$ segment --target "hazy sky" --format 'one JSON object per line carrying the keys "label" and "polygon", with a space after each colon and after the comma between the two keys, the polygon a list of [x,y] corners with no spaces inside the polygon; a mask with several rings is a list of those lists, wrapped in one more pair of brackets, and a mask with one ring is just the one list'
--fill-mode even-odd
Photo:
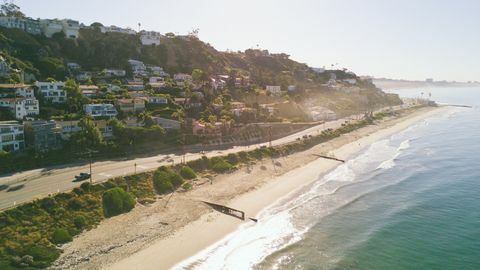
{"label": "hazy sky", "polygon": [[142,29],[185,34],[194,28],[200,28],[199,37],[220,50],[243,50],[258,46],[273,52],[284,52],[290,54],[292,59],[317,67],[327,66],[336,63],[361,75],[373,75],[379,77],[418,79],[430,78],[461,81],[480,80],[480,1],[476,0],[282,0],[245,0],[241,1],[225,0],[109,0],[17,0],[16,2],[28,16],[46,18],[72,18],[87,24],[98,21],[106,25],[128,26],[137,29],[140,22]]}

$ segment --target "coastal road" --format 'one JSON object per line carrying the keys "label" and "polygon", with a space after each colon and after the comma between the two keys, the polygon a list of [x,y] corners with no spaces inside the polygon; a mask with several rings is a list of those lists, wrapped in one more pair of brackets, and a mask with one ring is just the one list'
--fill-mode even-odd
{"label": "coastal road", "polygon": [[[7,185],[11,188],[18,187],[16,191],[10,191],[6,190],[0,191],[0,210],[12,207],[16,205],[49,195],[50,194],[70,190],[82,184],[78,182],[73,182],[74,176],[84,172],[88,173],[90,171],[88,163],[84,164],[79,163],[62,166],[57,166],[49,168],[37,169],[0,177],[0,185]],[[197,151],[193,151],[185,154],[185,157],[180,153],[161,154],[149,157],[123,160],[100,161],[92,163],[92,176],[94,184],[113,178],[141,172],[156,170],[159,166],[177,164],[181,162],[184,157],[186,161],[198,159],[202,156],[202,147],[198,147]],[[356,115],[324,123],[281,138],[271,142],[273,146],[292,142],[306,135],[316,135],[329,128],[335,129],[341,126],[346,121],[357,119],[362,115]],[[246,146],[237,146],[224,150],[217,150],[207,151],[203,154],[210,157],[251,150],[263,146],[269,146],[268,142],[266,143],[254,144]]]}

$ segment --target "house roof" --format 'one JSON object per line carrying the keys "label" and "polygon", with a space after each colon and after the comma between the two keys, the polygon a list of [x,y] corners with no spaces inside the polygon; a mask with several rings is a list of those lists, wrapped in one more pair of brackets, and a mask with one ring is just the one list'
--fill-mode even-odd
{"label": "house roof", "polygon": [[98,86],[94,85],[81,85],[78,87],[82,90],[98,90]]}
{"label": "house roof", "polygon": [[31,86],[32,85],[22,84],[0,84],[0,89],[4,89],[17,88],[30,88]]}

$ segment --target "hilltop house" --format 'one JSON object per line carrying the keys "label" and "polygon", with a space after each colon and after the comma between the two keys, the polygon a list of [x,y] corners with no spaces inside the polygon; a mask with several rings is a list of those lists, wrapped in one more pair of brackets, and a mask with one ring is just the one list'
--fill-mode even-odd
{"label": "hilltop house", "polygon": [[7,151],[7,152],[23,150],[25,148],[24,133],[24,127],[16,121],[0,121],[0,151]]}
{"label": "hilltop house", "polygon": [[100,27],[100,31],[103,33],[110,33],[108,32],[117,33],[121,33],[125,34],[134,35],[136,34],[136,31],[132,29],[128,28],[122,28],[115,26],[111,25],[113,26],[102,26]]}
{"label": "hilltop house", "polygon": [[[71,120],[69,121],[57,121],[56,123],[57,127],[59,127],[61,134],[61,138],[64,140],[69,140],[72,135],[78,132],[82,131],[82,129],[79,125],[80,120]],[[108,124],[106,120],[93,120],[95,126],[100,129],[99,130],[102,134],[103,138],[106,140],[113,138],[113,127],[109,125]]]}
{"label": "hilltop house", "polygon": [[161,34],[157,32],[153,31],[142,31],[140,34],[140,40],[143,46],[144,45],[160,45],[160,40]]}
{"label": "hilltop house", "polygon": [[148,98],[147,96],[148,102],[148,103],[153,104],[168,104],[168,99],[166,97],[160,96],[149,96]]}
{"label": "hilltop house", "polygon": [[37,81],[36,83],[35,81],[35,86],[37,86],[40,95],[41,94],[44,98],[44,99],[53,103],[62,103],[66,102],[67,94],[65,90],[64,89],[65,83],[63,82],[41,82]]}
{"label": "hilltop house", "polygon": [[41,30],[40,26],[39,21],[31,18],[8,17],[2,17],[4,16],[0,17],[0,26],[2,27],[9,28],[13,28],[20,29],[28,33],[35,35],[39,35],[41,34]]}
{"label": "hilltop house", "polygon": [[163,128],[167,130],[180,130],[181,128],[181,122],[175,120],[163,118],[161,117],[152,117],[153,121],[157,124]]}
{"label": "hilltop house", "polygon": [[114,105],[110,104],[88,104],[84,105],[84,112],[89,115],[93,117],[93,118],[102,117],[112,118],[117,116],[118,114],[117,110],[115,109]]}

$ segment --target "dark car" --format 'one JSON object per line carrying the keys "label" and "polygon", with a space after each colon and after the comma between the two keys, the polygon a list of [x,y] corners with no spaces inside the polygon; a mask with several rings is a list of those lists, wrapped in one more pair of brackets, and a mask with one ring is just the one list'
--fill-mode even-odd
{"label": "dark car", "polygon": [[90,178],[90,174],[88,173],[80,173],[79,175],[75,176],[75,178],[74,182],[76,182],[86,180]]}

